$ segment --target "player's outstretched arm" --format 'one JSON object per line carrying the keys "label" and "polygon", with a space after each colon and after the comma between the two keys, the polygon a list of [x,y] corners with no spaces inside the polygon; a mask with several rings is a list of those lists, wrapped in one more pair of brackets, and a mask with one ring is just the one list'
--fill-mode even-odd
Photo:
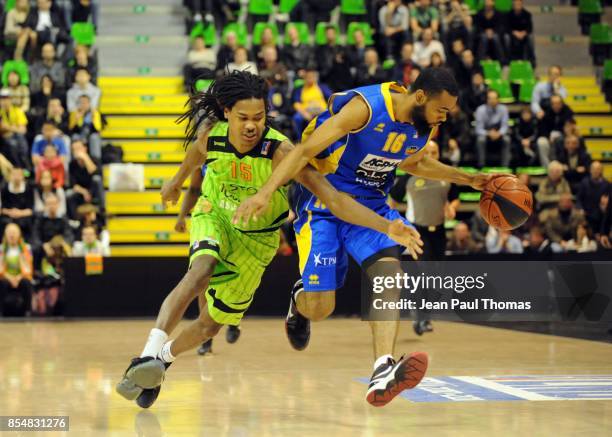
{"label": "player's outstretched arm", "polygon": [[345,193],[337,191],[327,180],[324,176],[310,166],[306,166],[294,179],[310,191],[337,217],[346,222],[361,226],[367,227],[387,235],[400,245],[405,246],[415,260],[423,253],[422,247],[423,243],[417,230],[407,225],[400,219],[391,221],[377,214],[370,209],[362,205]]}
{"label": "player's outstretched arm", "polygon": [[167,202],[171,202],[175,206],[180,198],[182,186],[187,177],[190,175],[204,163],[206,158],[206,145],[209,129],[207,129],[198,136],[197,140],[188,147],[186,154],[176,174],[170,179],[164,182],[160,192],[162,203],[166,208]]}
{"label": "player's outstretched arm", "polygon": [[510,174],[482,174],[484,173],[471,174],[457,168],[442,163],[425,155],[424,150],[422,150],[412,157],[405,160],[400,164],[399,168],[404,171],[413,175],[429,179],[438,180],[442,180],[460,185],[468,185],[478,190],[483,190],[489,181],[493,178],[501,176],[515,176]]}
{"label": "player's outstretched arm", "polygon": [[183,233],[186,232],[186,218],[194,207],[201,193],[201,186],[203,179],[201,167],[197,167],[192,173],[189,187],[182,201],[180,210],[175,227],[175,231]]}
{"label": "player's outstretched arm", "polygon": [[280,161],[275,167],[273,173],[257,194],[243,201],[236,211],[233,220],[234,224],[248,222],[251,217],[255,219],[266,209],[272,195],[276,190],[294,178],[300,170],[304,168],[309,162],[331,144],[354,130],[363,127],[369,118],[369,109],[366,103],[359,97],[355,97],[336,114],[323,123],[302,143],[297,146]]}

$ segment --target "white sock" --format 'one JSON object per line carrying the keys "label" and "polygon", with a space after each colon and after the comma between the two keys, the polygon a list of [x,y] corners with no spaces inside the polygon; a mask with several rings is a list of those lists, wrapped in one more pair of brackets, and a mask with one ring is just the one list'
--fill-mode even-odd
{"label": "white sock", "polygon": [[380,366],[383,364],[386,364],[389,358],[392,358],[392,355],[388,354],[384,355],[383,355],[376,359],[375,363],[374,364],[374,370],[375,370]]}
{"label": "white sock", "polygon": [[173,342],[173,340],[166,342],[161,349],[159,353],[159,358],[166,363],[172,363],[176,358],[171,352],[171,346]]}
{"label": "white sock", "polygon": [[139,357],[145,357],[149,356],[152,357],[156,357],[164,344],[168,338],[168,335],[163,331],[157,328],[153,328],[150,333],[146,344],[143,351]]}

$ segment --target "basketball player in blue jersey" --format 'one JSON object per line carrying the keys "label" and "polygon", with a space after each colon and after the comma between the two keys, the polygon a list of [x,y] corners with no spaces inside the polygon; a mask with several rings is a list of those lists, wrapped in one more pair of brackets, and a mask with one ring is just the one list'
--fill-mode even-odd
{"label": "basketball player in blue jersey", "polygon": [[[328,102],[328,110],[312,120],[303,133],[301,145],[294,148],[273,172],[267,182],[256,195],[245,200],[235,213],[235,224],[264,213],[273,192],[309,163],[322,173],[337,190],[350,194],[361,203],[389,220],[400,218],[400,214],[387,205],[387,196],[392,186],[396,167],[416,176],[470,186],[481,191],[494,175],[470,174],[427,157],[423,149],[437,127],[446,120],[447,114],[457,103],[458,87],[453,75],[446,69],[430,68],[421,73],[409,91],[395,83],[373,85],[334,94]],[[306,349],[310,336],[310,322],[324,319],[334,311],[335,291],[343,285],[348,265],[347,254],[351,255],[371,278],[401,272],[399,246],[383,234],[344,222],[334,217],[314,195],[302,186],[298,186],[295,209],[297,218],[294,224],[298,246],[302,279],[293,287],[286,329],[291,345],[298,350]],[[377,406],[384,406],[403,390],[415,387],[425,375],[428,362],[427,353],[416,352],[397,361],[392,358],[399,325],[398,321],[371,321],[375,356],[374,370],[366,396],[368,403]],[[410,254],[416,259],[418,254],[412,249]]]}

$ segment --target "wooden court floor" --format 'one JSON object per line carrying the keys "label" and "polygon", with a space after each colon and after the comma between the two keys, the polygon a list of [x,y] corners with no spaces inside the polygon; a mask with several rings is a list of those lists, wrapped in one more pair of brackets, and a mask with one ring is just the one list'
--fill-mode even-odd
{"label": "wooden court floor", "polygon": [[[370,407],[364,400],[366,385],[357,379],[370,377],[372,363],[370,332],[367,324],[355,319],[335,319],[314,324],[310,347],[304,352],[293,351],[287,343],[282,319],[245,319],[241,339],[232,346],[225,342],[223,331],[214,344],[212,356],[198,357],[195,352],[182,355],[168,372],[158,402],[146,412],[116,394],[113,389],[131,358],[140,353],[153,321],[0,322],[0,415],[70,415],[70,433],[39,433],[39,435],[111,436],[293,436],[539,436],[610,435],[612,428],[612,400],[545,400],[417,402],[398,397],[385,408]],[[452,323],[435,323],[435,333],[417,338],[406,321],[398,341],[398,354],[422,349],[430,354],[429,377],[435,380],[449,376],[540,375],[612,376],[612,345],[603,343]],[[36,434],[3,432],[3,436]]]}

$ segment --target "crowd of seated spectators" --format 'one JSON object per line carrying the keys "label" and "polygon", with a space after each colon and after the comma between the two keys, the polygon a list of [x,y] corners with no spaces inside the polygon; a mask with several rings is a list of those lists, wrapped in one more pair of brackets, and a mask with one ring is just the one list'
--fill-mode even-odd
{"label": "crowd of seated spectators", "polygon": [[[0,88],[0,233],[3,237],[0,252],[0,315],[57,314],[61,312],[63,274],[62,260],[72,253],[79,257],[91,252],[108,255],[108,238],[104,226],[104,191],[102,183],[101,144],[102,117],[99,110],[101,92],[97,85],[98,69],[96,48],[77,44],[71,37],[70,29],[73,23],[91,22],[97,28],[98,2],[93,0],[16,0],[14,8],[4,11],[5,2],[0,1],[0,41],[0,65],[7,80]],[[27,66],[27,72],[11,66],[4,61],[23,61]]]}

